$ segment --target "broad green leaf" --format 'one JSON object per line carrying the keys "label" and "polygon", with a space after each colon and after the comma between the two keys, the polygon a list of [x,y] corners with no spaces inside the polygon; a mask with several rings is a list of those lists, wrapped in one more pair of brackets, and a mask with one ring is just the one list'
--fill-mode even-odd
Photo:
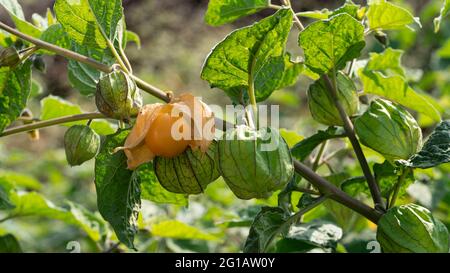
{"label": "broad green leaf", "polygon": [[4,7],[6,9],[15,25],[18,30],[24,33],[34,37],[39,38],[42,32],[40,29],[25,20],[24,14],[20,5],[17,1],[18,0],[0,0],[0,5]]}
{"label": "broad green leaf", "polygon": [[[254,25],[234,31],[215,47],[208,57],[204,65],[201,75],[202,79],[206,80],[210,83],[211,87],[217,87],[223,89],[231,98],[236,98],[236,89],[248,89],[253,83],[257,101],[263,101],[275,90],[284,83],[279,83],[283,78],[286,63],[285,50],[285,46],[292,24],[293,13],[288,9],[282,9],[273,15],[262,20]],[[286,76],[286,82],[292,82],[291,76]],[[289,64],[287,68],[291,71]]]}
{"label": "broad green leaf", "polygon": [[130,248],[134,248],[134,237],[137,232],[137,220],[141,204],[139,179],[133,173],[133,171],[127,169],[127,159],[123,151],[113,153],[114,149],[123,145],[127,136],[130,131],[120,131],[115,134],[106,136],[106,138],[95,161],[95,182],[97,194],[97,203],[99,211],[105,220],[110,223],[120,241]]}
{"label": "broad green leaf", "polygon": [[288,144],[289,148],[291,148],[296,144],[303,140],[305,138],[294,131],[292,131],[285,129],[280,129],[280,133],[283,138],[286,142]]}
{"label": "broad green leaf", "polygon": [[444,2],[442,7],[440,11],[440,13],[438,17],[434,19],[434,24],[436,34],[438,31],[439,33],[440,26],[443,19],[449,14],[450,10],[450,0],[443,0]]}
{"label": "broad green leaf", "polygon": [[68,202],[70,208],[69,211],[70,213],[77,222],[77,226],[84,230],[89,237],[95,242],[101,241],[106,235],[107,228],[104,220],[100,216],[96,214],[91,212],[79,204],[74,203],[72,202]]}
{"label": "broad green leaf", "polygon": [[165,204],[169,203],[183,206],[188,206],[188,199],[186,195],[172,193],[163,188],[159,182],[153,169],[153,163],[147,163],[140,166],[135,172],[138,172],[138,176],[140,180],[141,190],[141,198],[157,203]]}
{"label": "broad green leaf", "polygon": [[406,163],[406,165],[411,167],[424,169],[433,167],[437,166],[441,164],[450,162],[450,121],[446,120],[439,124],[433,132],[429,137],[422,148],[420,152],[410,158]]}
{"label": "broad green leaf", "polygon": [[311,154],[313,150],[323,142],[327,140],[342,137],[343,132],[335,127],[330,127],[325,131],[319,131],[315,134],[309,137],[304,139],[295,145],[291,150],[291,154],[299,161],[303,161]]}
{"label": "broad green leaf", "polygon": [[11,202],[15,205],[14,209],[10,211],[10,215],[19,216],[31,216],[46,217],[52,219],[60,220],[70,224],[76,224],[76,222],[70,214],[64,209],[56,206],[51,202],[37,192],[20,192],[12,191],[10,194],[10,198]]}
{"label": "broad green leaf", "polygon": [[[63,28],[61,24],[58,23],[50,26],[43,32],[40,38],[42,40],[47,42],[58,46],[64,48],[69,49],[71,45],[70,40]],[[48,51],[44,51],[48,54],[54,54]]]}
{"label": "broad green leaf", "polygon": [[328,20],[317,21],[309,25],[305,30],[300,33],[299,40],[299,45],[303,48],[305,57],[305,65],[309,67],[312,71],[319,74],[323,74],[327,73],[333,69],[338,70],[345,66],[347,62],[360,56],[360,52],[365,47],[364,34],[364,28],[361,23],[348,14],[344,13],[333,17]]}
{"label": "broad green leaf", "polygon": [[270,0],[210,0],[209,2],[207,11],[205,17],[205,22],[210,25],[214,26],[218,26],[227,23],[231,22],[239,18],[244,16],[253,14],[265,8],[269,7],[270,3]]}
{"label": "broad green leaf", "polygon": [[207,233],[196,228],[188,225],[182,222],[175,220],[167,220],[158,223],[152,224],[150,232],[153,234],[151,235],[165,238],[169,238],[193,240],[219,241],[219,238],[212,234]]}
{"label": "broad green leaf", "polygon": [[368,25],[371,30],[384,30],[401,29],[407,27],[412,24],[415,23],[421,27],[420,19],[413,16],[408,10],[389,2],[384,1],[386,0],[376,0],[369,3],[369,8],[367,13]]}
{"label": "broad green leaf", "polygon": [[[88,96],[94,96],[96,89],[96,85],[99,79],[103,74],[103,73],[85,64],[71,60],[70,59],[68,67],[68,74],[69,80],[73,87],[77,89],[82,94]],[[71,48],[72,50],[89,57],[102,63],[110,66],[115,63],[115,59],[113,58],[109,49],[101,50],[103,49],[95,49],[82,46],[72,43]]]}
{"label": "broad green leaf", "polygon": [[408,84],[405,78],[405,73],[400,63],[402,52],[397,50],[387,49],[382,53],[371,53],[369,61],[366,66],[358,71],[358,74],[362,82],[364,88],[364,92],[384,97],[425,115],[436,121],[441,121],[441,116],[439,110],[441,110],[439,105],[434,99],[427,95],[415,92]]}
{"label": "broad green leaf", "polygon": [[313,221],[313,222],[292,226],[289,231],[286,237],[277,243],[277,252],[308,252],[315,248],[320,248],[327,252],[333,251],[336,249],[338,241],[342,238],[343,232],[341,228],[332,223],[323,221]]}
{"label": "broad green leaf", "polygon": [[28,61],[14,69],[8,68],[9,67],[0,68],[0,133],[17,118],[25,107],[31,90],[31,62]]}
{"label": "broad green leaf", "polygon": [[39,190],[42,188],[42,184],[37,180],[33,177],[27,174],[23,173],[6,170],[0,170],[0,179],[4,179],[8,181],[8,183],[9,183],[15,187],[26,189]]}
{"label": "broad green leaf", "polygon": [[281,233],[287,232],[288,226],[283,229],[283,225],[287,219],[284,210],[278,207],[263,207],[254,220],[250,229],[250,231],[244,246],[244,253],[261,253],[266,251],[274,237]]}
{"label": "broad green leaf", "polygon": [[[79,106],[71,103],[61,98],[51,95],[41,100],[41,113],[40,120],[47,120],[71,115],[82,114],[83,112]],[[94,120],[90,125],[98,134],[106,135],[114,133],[115,129],[112,124],[104,120]],[[78,121],[61,124],[68,127],[75,125],[85,125],[88,121]]]}
{"label": "broad green leaf", "polygon": [[354,197],[362,193],[367,194],[371,193],[370,192],[366,182],[366,180],[364,176],[357,176],[359,177],[355,177],[349,178],[343,181],[340,187],[345,192],[351,196]]}
{"label": "broad green leaf", "polygon": [[370,59],[366,66],[367,70],[383,72],[385,75],[399,75],[405,77],[405,73],[404,69],[401,64],[401,59],[403,54],[402,50],[393,49],[388,47],[384,52],[380,53],[370,53]]}
{"label": "broad green leaf", "polygon": [[128,42],[132,42],[136,43],[138,49],[141,49],[141,40],[138,34],[134,32],[128,30],[126,33],[126,39],[128,44]]}
{"label": "broad green leaf", "polygon": [[102,33],[104,33],[106,37],[109,41],[114,41],[116,37],[119,23],[123,16],[123,10],[121,0],[115,0],[105,1],[99,0],[56,0],[54,7],[57,18],[71,39],[75,41],[79,45],[85,46],[89,48],[99,49],[105,49],[108,45],[106,40]]}
{"label": "broad green leaf", "polygon": [[7,235],[0,236],[0,253],[21,253],[23,252],[21,247],[19,243],[15,237],[11,234],[5,234]]}

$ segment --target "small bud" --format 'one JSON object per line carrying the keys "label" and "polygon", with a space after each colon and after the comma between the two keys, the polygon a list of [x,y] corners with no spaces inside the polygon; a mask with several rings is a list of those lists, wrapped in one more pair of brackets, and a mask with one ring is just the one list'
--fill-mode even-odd
{"label": "small bud", "polygon": [[21,60],[19,52],[14,48],[12,47],[7,47],[9,48],[4,48],[0,50],[0,67],[13,67],[19,64]]}
{"label": "small bud", "polygon": [[139,110],[142,106],[142,97],[134,81],[123,71],[114,71],[101,78],[98,83],[95,97],[96,105],[99,111],[108,117],[126,120],[132,116],[138,114]]}

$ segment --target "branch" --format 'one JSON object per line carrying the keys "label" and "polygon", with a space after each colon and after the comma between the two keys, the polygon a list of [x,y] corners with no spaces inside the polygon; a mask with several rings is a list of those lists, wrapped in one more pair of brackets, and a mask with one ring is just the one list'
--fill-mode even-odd
{"label": "branch", "polygon": [[71,122],[83,120],[102,119],[107,118],[103,114],[96,112],[92,113],[86,113],[68,116],[36,122],[35,123],[19,126],[4,130],[0,135],[2,137],[19,133],[33,130],[51,126]]}
{"label": "branch", "polygon": [[357,158],[359,162],[365,176],[376,208],[383,208],[383,203],[379,187],[371,171],[363,152],[359,142],[356,136],[353,124],[339,100],[338,96],[337,85],[335,79],[336,76],[333,70],[333,83],[330,79],[326,74],[323,76],[328,89],[334,101],[336,107],[344,124],[344,128],[355,152]]}
{"label": "branch", "polygon": [[374,223],[377,223],[380,218],[382,214],[378,211],[372,208],[360,201],[350,196],[322,177],[320,176],[308,167],[302,163],[294,159],[294,166],[297,173],[298,173],[312,184],[317,187],[322,194],[327,196],[331,199],[348,207],[362,215]]}

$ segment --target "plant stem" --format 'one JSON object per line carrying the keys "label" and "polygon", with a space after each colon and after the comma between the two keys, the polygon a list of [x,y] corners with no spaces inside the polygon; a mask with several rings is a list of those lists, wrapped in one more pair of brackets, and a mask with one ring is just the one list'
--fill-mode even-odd
{"label": "plant stem", "polygon": [[106,118],[103,114],[96,112],[92,113],[86,113],[68,116],[36,122],[35,123],[19,126],[4,130],[0,135],[2,137],[19,133],[33,130],[51,126],[71,122],[83,120],[100,119],[104,119]]}
{"label": "plant stem", "polygon": [[347,207],[348,207],[362,215],[374,223],[377,223],[382,214],[378,211],[372,208],[360,201],[350,196],[322,177],[302,163],[294,159],[294,166],[296,171],[303,177],[316,187],[323,194],[329,196],[329,198]]}
{"label": "plant stem", "polygon": [[334,70],[332,71],[333,81],[331,81],[327,74],[324,75],[325,82],[333,100],[336,107],[337,108],[344,125],[344,128],[355,152],[357,158],[359,162],[367,181],[374,203],[376,208],[380,209],[384,208],[379,187],[371,171],[361,147],[359,142],[356,136],[353,124],[339,100],[338,95],[336,78],[336,74]]}
{"label": "plant stem", "polygon": [[39,47],[56,53],[67,58],[75,60],[79,62],[87,64],[98,70],[107,73],[112,72],[112,68],[93,59],[77,53],[73,51],[66,49],[60,47],[32,37],[17,30],[8,26],[2,22],[0,22],[0,29],[1,29],[14,35]]}
{"label": "plant stem", "polygon": [[296,185],[293,189],[293,191],[302,192],[302,193],[306,193],[314,195],[320,195],[320,193],[311,189],[306,188],[297,186]]}
{"label": "plant stem", "polygon": [[395,188],[394,192],[388,206],[387,207],[388,209],[394,206],[397,200],[400,189],[406,177],[409,173],[410,172],[410,168],[406,168],[403,172],[401,176],[399,177],[397,182]]}
{"label": "plant stem", "polygon": [[316,171],[319,166],[323,155],[326,149],[328,141],[324,141],[321,145],[314,161],[312,166],[312,170]]}
{"label": "plant stem", "polygon": [[295,11],[294,11],[290,2],[290,0],[284,0],[282,1],[284,5],[289,7],[294,15],[294,23],[300,31],[303,31],[305,28],[300,20],[297,15]]}

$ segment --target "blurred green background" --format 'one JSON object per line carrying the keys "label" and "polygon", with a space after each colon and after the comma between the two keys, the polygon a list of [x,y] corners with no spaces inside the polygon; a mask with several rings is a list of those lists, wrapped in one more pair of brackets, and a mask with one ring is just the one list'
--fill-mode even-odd
{"label": "blurred green background", "polygon": [[[138,33],[143,44],[139,50],[135,44],[128,45],[127,53],[137,74],[160,88],[178,93],[188,91],[200,96],[209,104],[229,105],[230,101],[220,90],[209,88],[208,84],[199,77],[203,62],[213,46],[223,39],[232,30],[252,23],[272,13],[270,9],[240,20],[235,23],[216,28],[204,24],[203,18],[207,5],[207,0],[123,0],[128,29]],[[276,193],[269,200],[245,201],[236,198],[220,179],[208,187],[206,194],[190,197],[188,206],[162,205],[144,201],[137,246],[140,252],[237,252],[241,250],[248,232],[248,226],[262,205],[276,205]],[[26,133],[0,139],[0,177],[13,177],[18,187],[26,191],[35,190],[59,207],[68,208],[67,200],[80,204],[92,212],[96,211],[96,197],[93,179],[93,160],[78,167],[69,167],[65,160],[62,138],[66,128],[52,127],[40,131],[40,140],[32,142]],[[415,89],[424,91],[434,96],[447,112],[447,119],[450,114],[450,23],[444,22],[439,33],[434,35],[432,20],[438,14],[442,0],[415,0],[411,1],[395,1],[405,6],[421,19],[423,27],[414,31],[406,30],[389,33],[391,47],[404,50],[403,64],[408,68],[408,76]],[[82,252],[131,251],[116,245],[114,235],[108,230],[102,238],[97,238],[82,228],[64,221],[36,216],[22,216],[0,222],[0,234],[12,233],[17,239],[25,252],[69,252],[66,245],[72,241],[79,242]],[[450,168],[447,164],[438,169],[420,172],[416,175],[417,181],[408,190],[408,195],[400,202],[415,201],[431,209],[450,228]],[[311,119],[306,102],[306,91],[310,82],[307,78],[301,78],[295,86],[274,93],[267,103],[280,105],[281,127],[288,128],[293,139],[311,135],[318,129],[324,129]],[[69,84],[66,71],[67,61],[60,57],[45,57],[47,73],[34,72],[34,76],[43,87],[39,94],[32,98],[30,106],[35,116],[39,116],[40,100],[49,95],[59,96],[78,104],[86,111],[96,110],[93,99],[80,96]],[[366,243],[374,238],[374,226],[341,208],[330,209],[320,206],[305,217],[305,222],[318,217],[337,223],[344,231],[344,236],[337,251],[348,251],[367,252]],[[359,170],[346,147],[346,143],[332,142],[328,150],[329,154],[341,148],[342,153],[331,162],[337,170],[342,169],[353,175],[360,175]],[[345,1],[293,0],[296,11],[332,8],[342,5]],[[29,21],[34,13],[44,14],[54,1],[40,0],[19,0]],[[302,56],[297,44],[297,30],[293,30],[287,49],[295,56]],[[366,52],[383,50],[373,37],[368,37]],[[366,151],[373,162],[382,162],[382,158],[374,153]],[[11,23],[4,11],[0,10],[1,21]],[[429,132],[429,124],[423,121],[424,133]],[[324,175],[328,175],[327,168],[318,169]],[[352,221],[346,221],[347,214],[351,214]],[[147,103],[155,101],[147,96]]]}

